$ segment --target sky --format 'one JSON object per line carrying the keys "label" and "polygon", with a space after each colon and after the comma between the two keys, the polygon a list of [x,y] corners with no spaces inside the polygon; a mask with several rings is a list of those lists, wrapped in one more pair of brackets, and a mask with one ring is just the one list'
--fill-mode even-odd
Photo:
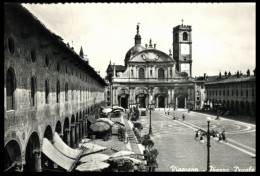
{"label": "sky", "polygon": [[183,25],[192,25],[192,76],[201,76],[205,73],[208,75],[217,75],[226,71],[235,74],[238,70],[245,74],[248,68],[252,73],[256,66],[256,4],[254,3],[85,3],[31,4],[21,4],[25,7],[34,15],[51,31],[63,38],[64,43],[69,42],[70,46],[73,46],[75,51],[79,53],[81,45],[85,54],[89,60],[89,64],[104,78],[110,61],[118,65],[124,65],[125,56],[127,52],[134,44],[137,23],[140,23],[139,33],[142,38],[142,45],[149,44],[149,40],[152,39],[152,43],[157,45],[155,48],[168,54],[170,48],[172,51],[173,36],[172,32],[174,27],[181,24],[183,18]]}

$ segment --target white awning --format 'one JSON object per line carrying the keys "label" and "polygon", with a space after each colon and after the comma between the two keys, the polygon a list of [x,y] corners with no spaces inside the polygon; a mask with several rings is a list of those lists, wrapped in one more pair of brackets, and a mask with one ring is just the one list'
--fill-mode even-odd
{"label": "white awning", "polygon": [[47,138],[43,138],[42,152],[50,159],[58,165],[63,168],[69,171],[70,171],[73,164],[74,164],[75,160],[72,159],[64,155],[57,150],[50,142]]}
{"label": "white awning", "polygon": [[54,143],[53,145],[63,154],[70,158],[75,159],[80,155],[81,151],[82,150],[77,149],[73,149],[71,148],[65,143],[64,142],[60,137],[56,131],[53,138]]}

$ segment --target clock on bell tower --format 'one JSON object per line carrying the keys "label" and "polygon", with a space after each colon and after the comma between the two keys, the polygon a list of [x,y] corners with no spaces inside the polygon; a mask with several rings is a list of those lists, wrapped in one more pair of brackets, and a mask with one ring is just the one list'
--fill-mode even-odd
{"label": "clock on bell tower", "polygon": [[178,70],[180,72],[186,72],[190,78],[192,75],[192,35],[191,37],[192,30],[191,26],[181,24],[183,25],[179,25],[173,28],[173,57],[176,62],[176,70]]}

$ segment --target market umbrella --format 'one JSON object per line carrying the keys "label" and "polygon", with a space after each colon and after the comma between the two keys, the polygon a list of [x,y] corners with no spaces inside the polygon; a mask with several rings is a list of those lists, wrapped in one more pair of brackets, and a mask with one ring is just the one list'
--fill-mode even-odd
{"label": "market umbrella", "polygon": [[104,154],[100,153],[96,153],[94,154],[88,155],[81,158],[79,161],[84,162],[82,163],[89,162],[100,161],[104,161],[109,159],[109,155]]}
{"label": "market umbrella", "polygon": [[103,151],[107,149],[107,147],[104,147],[96,144],[90,143],[85,143],[81,146],[86,148],[82,154],[81,156],[82,156],[94,153]]}
{"label": "market umbrella", "polygon": [[134,152],[130,151],[120,151],[116,153],[115,153],[110,156],[110,158],[116,157],[127,156],[135,154]]}
{"label": "market umbrella", "polygon": [[123,107],[119,106],[114,106],[112,107],[113,111],[116,110],[120,110],[125,111],[125,109]]}
{"label": "market umbrella", "polygon": [[90,121],[91,123],[95,123],[96,121],[95,115],[90,115],[87,117],[88,121]]}
{"label": "market umbrella", "polygon": [[129,160],[133,163],[138,165],[142,163],[143,163],[145,162],[134,158],[132,158],[127,156],[123,156],[121,157],[109,158],[110,161],[113,161],[117,162],[123,160]]}
{"label": "market umbrella", "polygon": [[109,164],[104,162],[98,161],[94,161],[92,162],[84,163],[80,165],[75,169],[82,172],[83,172],[86,171],[84,172],[89,171],[98,171],[109,167]]}
{"label": "market umbrella", "polygon": [[112,111],[112,108],[106,108],[101,111],[104,113],[108,113]]}
{"label": "market umbrella", "polygon": [[97,122],[91,125],[90,128],[93,132],[103,132],[109,130],[111,127],[108,123],[100,121],[98,122]]}
{"label": "market umbrella", "polygon": [[97,119],[97,122],[105,122],[109,124],[111,126],[115,125],[114,124],[114,122],[107,118],[101,118]]}
{"label": "market umbrella", "polygon": [[114,123],[119,125],[125,127],[125,124],[121,123],[122,122],[115,121]]}

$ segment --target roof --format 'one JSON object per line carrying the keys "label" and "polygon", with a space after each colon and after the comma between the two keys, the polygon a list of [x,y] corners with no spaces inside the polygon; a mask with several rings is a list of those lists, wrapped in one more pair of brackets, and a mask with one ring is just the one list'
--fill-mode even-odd
{"label": "roof", "polygon": [[46,26],[40,21],[28,10],[20,4],[18,3],[5,3],[5,13],[8,12],[10,12],[10,14],[17,15],[27,21],[32,21],[36,28],[37,28],[42,31],[56,43],[70,55],[71,55],[73,59],[77,62],[79,62],[79,65],[82,65],[84,69],[84,71],[94,78],[100,83],[105,86],[107,86],[107,85],[103,78],[101,78],[99,74],[94,70],[94,68],[89,65],[87,61],[86,63],[75,51],[70,48],[62,41],[63,39],[59,36],[53,33],[53,32],[46,28]]}
{"label": "roof", "polygon": [[204,77],[197,77],[196,80],[197,81],[205,82],[205,84],[217,84],[232,83],[245,82],[249,82],[256,81],[256,80],[255,76],[240,75],[239,79],[238,77],[237,79],[237,75],[233,75],[229,76],[222,76],[220,79],[219,76],[207,76],[207,80],[204,79]]}
{"label": "roof", "polygon": [[140,52],[146,49],[146,48],[142,46],[139,44],[138,44],[134,46],[129,49],[125,56],[125,62],[128,62],[129,61],[131,57]]}

